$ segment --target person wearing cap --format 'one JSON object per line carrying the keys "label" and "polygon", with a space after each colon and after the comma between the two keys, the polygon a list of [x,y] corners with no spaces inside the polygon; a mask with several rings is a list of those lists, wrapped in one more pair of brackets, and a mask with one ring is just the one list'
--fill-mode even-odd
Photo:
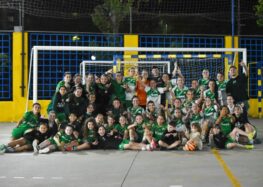
{"label": "person wearing cap", "polygon": [[248,99],[249,99],[247,91],[248,70],[248,69],[245,63],[244,62],[240,62],[240,66],[243,67],[244,71],[244,73],[238,74],[237,68],[235,66],[231,66],[229,70],[230,79],[226,85],[226,91],[227,95],[231,95],[233,98],[235,102],[235,104],[244,104],[246,108],[247,111],[248,109]]}

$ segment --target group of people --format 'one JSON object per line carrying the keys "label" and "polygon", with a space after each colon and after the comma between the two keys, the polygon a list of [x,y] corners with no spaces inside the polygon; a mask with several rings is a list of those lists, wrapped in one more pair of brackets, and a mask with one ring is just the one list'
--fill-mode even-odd
{"label": "group of people", "polygon": [[49,153],[55,151],[76,151],[92,149],[149,150],[168,150],[181,149],[187,151],[202,150],[204,143],[212,147],[230,149],[236,147],[253,149],[257,133],[256,128],[249,121],[247,115],[248,106],[247,85],[247,66],[241,61],[240,66],[244,69],[244,73],[238,74],[236,66],[231,66],[229,72],[230,79],[225,81],[223,72],[217,72],[216,80],[210,78],[208,69],[202,70],[202,78],[198,80],[191,80],[191,87],[185,86],[185,79],[178,65],[174,63],[174,69],[171,75],[167,73],[160,74],[159,69],[154,66],[150,73],[146,70],[139,71],[134,67],[129,68],[128,76],[124,77],[122,72],[113,73],[109,70],[99,77],[92,74],[88,74],[83,85],[81,76],[77,74],[72,78],[71,72],[65,72],[63,80],[58,83],[53,97],[47,109],[48,113],[48,119],[42,118],[40,114],[41,107],[39,103],[34,103],[32,111],[26,112],[12,132],[12,139],[9,143],[0,145],[0,152],[19,152],[33,150],[35,154],[42,153]]}

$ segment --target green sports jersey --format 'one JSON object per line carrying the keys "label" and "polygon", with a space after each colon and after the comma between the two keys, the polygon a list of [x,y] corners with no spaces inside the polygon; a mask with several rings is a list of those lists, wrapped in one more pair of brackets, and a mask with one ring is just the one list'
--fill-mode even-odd
{"label": "green sports jersey", "polygon": [[186,100],[182,103],[182,107],[185,108],[191,108],[192,106],[195,102],[193,100],[189,101],[190,100]]}
{"label": "green sports jersey", "polygon": [[226,85],[228,81],[226,80],[222,81],[223,82],[216,81],[217,87],[218,85],[218,90],[220,90],[225,91],[226,89]]}
{"label": "green sports jersey", "polygon": [[213,102],[215,99],[215,93],[214,93],[209,89],[208,89],[204,91],[204,97],[206,98],[210,98]]}
{"label": "green sports jersey", "polygon": [[84,142],[87,141],[88,143],[92,143],[92,142],[96,141],[97,137],[96,136],[96,131],[94,130],[88,130],[87,135],[88,136],[83,138]]}
{"label": "green sports jersey", "polygon": [[227,136],[232,130],[232,128],[231,117],[225,116],[227,117],[223,117],[221,120],[220,125],[222,133]]}
{"label": "green sports jersey", "polygon": [[199,113],[197,114],[192,114],[191,118],[190,119],[190,124],[196,123],[201,124],[201,122],[203,118]]}
{"label": "green sports jersey", "polygon": [[130,113],[131,117],[131,121],[133,122],[137,114],[144,114],[145,112],[143,108],[139,106],[137,107],[129,107],[128,109],[128,113]]}
{"label": "green sports jersey", "polygon": [[123,126],[119,125],[121,124],[116,124],[114,128],[115,129],[117,130],[118,134],[122,135],[123,137],[125,130],[129,130],[127,129],[127,125]]}
{"label": "green sports jersey", "polygon": [[152,131],[154,139],[157,141],[158,141],[162,138],[163,134],[166,130],[167,128],[167,124],[165,124],[161,125],[161,126],[156,123],[154,124],[153,125],[151,131]]}
{"label": "green sports jersey", "polygon": [[217,112],[214,107],[215,106],[211,106],[209,107],[204,109],[204,117],[205,119],[212,118],[216,119],[217,117]]}
{"label": "green sports jersey", "polygon": [[26,112],[23,117],[24,119],[24,120],[21,125],[22,126],[26,125],[27,126],[31,126],[29,127],[34,128],[38,125],[39,121],[39,117],[35,115],[34,115],[32,111],[28,111],[30,112]]}
{"label": "green sports jersey", "polygon": [[147,86],[146,87],[145,89],[147,97],[147,102],[152,101],[153,101],[156,107],[158,107],[160,104],[160,96],[163,92],[163,90],[164,89],[160,88],[153,89]]}
{"label": "green sports jersey", "polygon": [[123,81],[120,83],[119,83],[115,80],[113,79],[111,82],[114,90],[114,94],[112,96],[113,98],[111,99],[117,98],[115,97],[119,98],[122,103],[122,105],[125,101],[125,88],[122,86],[124,86],[124,82]]}
{"label": "green sports jersey", "polygon": [[132,98],[135,94],[136,83],[136,79],[132,77],[126,77],[124,80],[124,84],[129,85],[127,86],[131,89],[130,90],[128,93],[127,91],[125,92],[126,98],[126,100],[131,100]]}
{"label": "green sports jersey", "polygon": [[177,86],[173,88],[173,92],[174,92],[176,98],[183,99],[185,99],[186,91],[187,93],[188,89],[185,85],[182,89]]}
{"label": "green sports jersey", "polygon": [[59,82],[56,87],[56,92],[58,92],[61,86],[65,86],[68,93],[70,92],[71,86],[70,84],[66,84],[64,80],[63,80]]}
{"label": "green sports jersey", "polygon": [[138,136],[141,138],[143,137],[145,127],[149,127],[147,128],[151,129],[151,125],[145,122],[144,122],[140,124],[138,124],[135,128],[135,130]]}
{"label": "green sports jersey", "polygon": [[73,135],[68,135],[64,133],[66,132],[59,132],[52,138],[51,143],[56,145],[59,146],[60,146],[62,142],[66,144],[67,144],[73,141],[74,139],[75,141],[75,139]]}
{"label": "green sports jersey", "polygon": [[202,79],[204,78],[198,80],[199,87],[200,86],[205,86],[203,87],[207,88],[209,80],[210,79]]}
{"label": "green sports jersey", "polygon": [[179,127],[185,126],[185,125],[181,118],[176,118],[174,119],[176,126],[176,128],[181,128]]}
{"label": "green sports jersey", "polygon": [[115,125],[114,124],[110,126],[107,124],[106,123],[105,128],[106,132],[108,133],[112,131],[113,130]]}

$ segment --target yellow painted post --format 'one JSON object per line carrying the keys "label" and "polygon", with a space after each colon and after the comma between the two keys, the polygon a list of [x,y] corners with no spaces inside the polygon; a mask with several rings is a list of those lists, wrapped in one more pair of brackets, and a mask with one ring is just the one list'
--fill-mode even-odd
{"label": "yellow painted post", "polygon": [[[124,47],[137,47],[139,46],[138,35],[134,35],[126,34],[128,35],[124,35]],[[129,62],[134,62],[134,64],[132,63],[124,64],[124,76],[127,76],[128,74],[128,69],[132,66],[136,65],[137,63],[135,62],[139,60],[134,58],[133,59],[129,58],[131,59],[124,59],[124,61],[129,60]],[[138,51],[126,51],[125,50],[124,55],[130,56],[131,55],[138,55]]]}
{"label": "yellow painted post", "polygon": [[[232,48],[232,36],[225,36],[225,48]],[[230,67],[228,63],[228,60],[225,60],[225,79],[228,79],[229,66]],[[238,48],[238,43],[239,39],[238,36],[235,36],[234,39],[234,48]],[[234,64],[238,69],[238,55],[237,53],[236,58]],[[227,52],[224,54],[234,54],[231,52]]]}

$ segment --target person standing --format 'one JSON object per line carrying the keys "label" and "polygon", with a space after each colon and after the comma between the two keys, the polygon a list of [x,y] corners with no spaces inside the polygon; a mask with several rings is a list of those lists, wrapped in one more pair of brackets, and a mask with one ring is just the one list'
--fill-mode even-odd
{"label": "person standing", "polygon": [[248,71],[248,69],[245,63],[244,62],[240,62],[240,66],[242,66],[244,70],[244,73],[238,74],[237,68],[235,66],[231,66],[229,70],[230,79],[226,85],[226,91],[227,95],[231,95],[234,98],[235,104],[244,104],[244,105],[247,111],[248,109],[248,98],[249,100],[247,89]]}

